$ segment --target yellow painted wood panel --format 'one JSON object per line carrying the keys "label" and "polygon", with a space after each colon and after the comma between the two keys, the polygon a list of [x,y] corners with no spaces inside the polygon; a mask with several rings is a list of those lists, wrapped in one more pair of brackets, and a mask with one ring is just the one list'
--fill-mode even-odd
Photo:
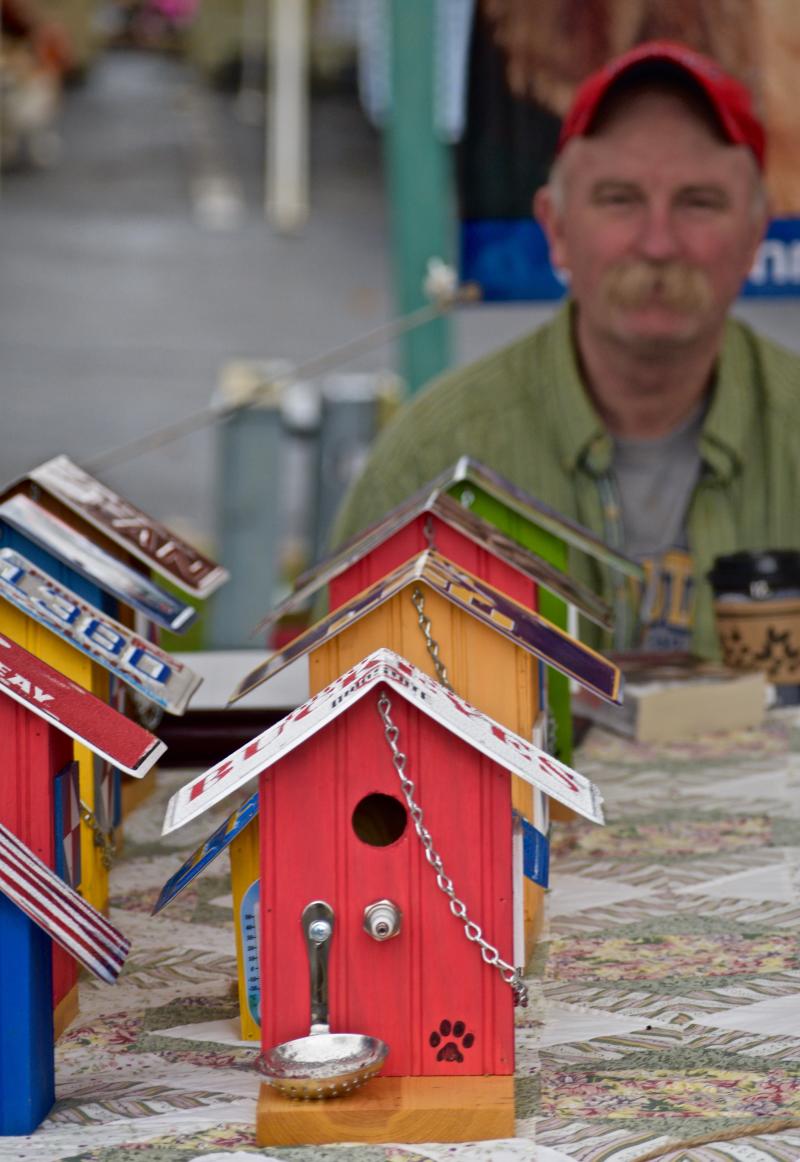
{"label": "yellow painted wood panel", "polygon": [[[430,619],[432,636],[438,642],[440,657],[446,667],[449,681],[456,692],[476,707],[524,737],[530,738],[538,710],[538,667],[535,658],[422,584],[425,603],[425,612]],[[408,588],[313,651],[310,657],[310,688],[312,695],[376,648],[389,647],[435,678],[436,674]]]}
{"label": "yellow painted wood panel", "polygon": [[[261,1036],[261,1028],[251,1012],[251,1003],[253,976],[246,971],[246,960],[249,948],[252,955],[253,934],[252,930],[245,936],[242,919],[242,905],[245,895],[260,876],[259,857],[259,826],[257,817],[231,842],[230,849],[231,882],[236,945],[241,1039],[259,1041]],[[255,978],[260,990],[260,972],[256,971]],[[258,919],[256,914],[256,934],[258,931]]]}

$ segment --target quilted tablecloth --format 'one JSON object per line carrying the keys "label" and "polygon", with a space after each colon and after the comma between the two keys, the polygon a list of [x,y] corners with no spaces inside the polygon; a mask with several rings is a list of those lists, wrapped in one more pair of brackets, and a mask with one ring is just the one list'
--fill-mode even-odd
{"label": "quilted tablecloth", "polygon": [[149,916],[160,887],[213,825],[209,816],[162,841],[159,833],[166,799],[191,772],[160,771],[157,790],[126,822],[125,848],[112,873],[112,918],[134,942],[126,968],[116,987],[81,981],[81,1013],[57,1046],[57,1104],[33,1137],[0,1140],[0,1159],[99,1162],[175,1162],[243,1158],[373,1162],[524,1162],[646,1162],[798,1162],[800,1156],[800,722],[796,711],[773,711],[764,729],[651,750],[594,729],[574,763],[600,786],[605,798],[608,826],[560,825],[553,835],[548,922],[529,1007],[518,1018],[517,1137],[509,1141],[457,1145],[269,1148],[255,1146],[256,1050],[236,1042],[235,966],[227,856],[222,857],[160,916]]}

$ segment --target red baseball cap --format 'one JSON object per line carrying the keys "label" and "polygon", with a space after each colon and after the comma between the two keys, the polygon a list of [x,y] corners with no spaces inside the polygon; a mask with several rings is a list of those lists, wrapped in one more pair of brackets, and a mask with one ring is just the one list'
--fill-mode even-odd
{"label": "red baseball cap", "polygon": [[751,94],[745,85],[722,70],[716,62],[680,43],[666,40],[658,40],[640,44],[609,62],[605,66],[588,77],[579,87],[562,124],[557,150],[558,153],[570,139],[589,133],[602,102],[614,85],[624,77],[669,75],[670,71],[687,76],[704,94],[716,115],[722,132],[731,143],[745,146],[751,150],[760,168],[764,167],[765,131],[755,112]]}

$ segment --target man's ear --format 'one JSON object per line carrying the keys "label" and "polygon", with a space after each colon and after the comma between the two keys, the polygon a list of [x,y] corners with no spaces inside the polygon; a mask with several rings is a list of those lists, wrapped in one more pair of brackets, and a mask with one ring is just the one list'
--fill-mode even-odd
{"label": "man's ear", "polygon": [[748,253],[743,264],[745,271],[744,278],[748,277],[758,256],[759,248],[766,235],[773,213],[773,209],[769,195],[763,185],[754,200],[752,226],[749,244]]}
{"label": "man's ear", "polygon": [[548,184],[539,188],[534,195],[532,206],[534,217],[542,227],[548,242],[551,263],[555,268],[568,269],[570,265],[567,261],[562,225],[562,219],[552,189]]}
{"label": "man's ear", "polygon": [[756,234],[756,238],[753,250],[753,260],[761,243],[765,237],[771,221],[774,215],[774,209],[771,196],[768,190],[763,185],[760,196],[760,211],[757,215]]}

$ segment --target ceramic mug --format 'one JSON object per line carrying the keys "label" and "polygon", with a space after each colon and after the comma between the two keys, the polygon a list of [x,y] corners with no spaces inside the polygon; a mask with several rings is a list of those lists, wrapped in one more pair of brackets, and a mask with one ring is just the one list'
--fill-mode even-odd
{"label": "ceramic mug", "polygon": [[760,552],[739,552],[717,558],[708,576],[715,593],[715,618],[724,661],[730,667],[763,670],[770,682],[779,687],[779,700],[784,703],[799,701],[792,688],[800,694],[800,553],[791,549]]}

